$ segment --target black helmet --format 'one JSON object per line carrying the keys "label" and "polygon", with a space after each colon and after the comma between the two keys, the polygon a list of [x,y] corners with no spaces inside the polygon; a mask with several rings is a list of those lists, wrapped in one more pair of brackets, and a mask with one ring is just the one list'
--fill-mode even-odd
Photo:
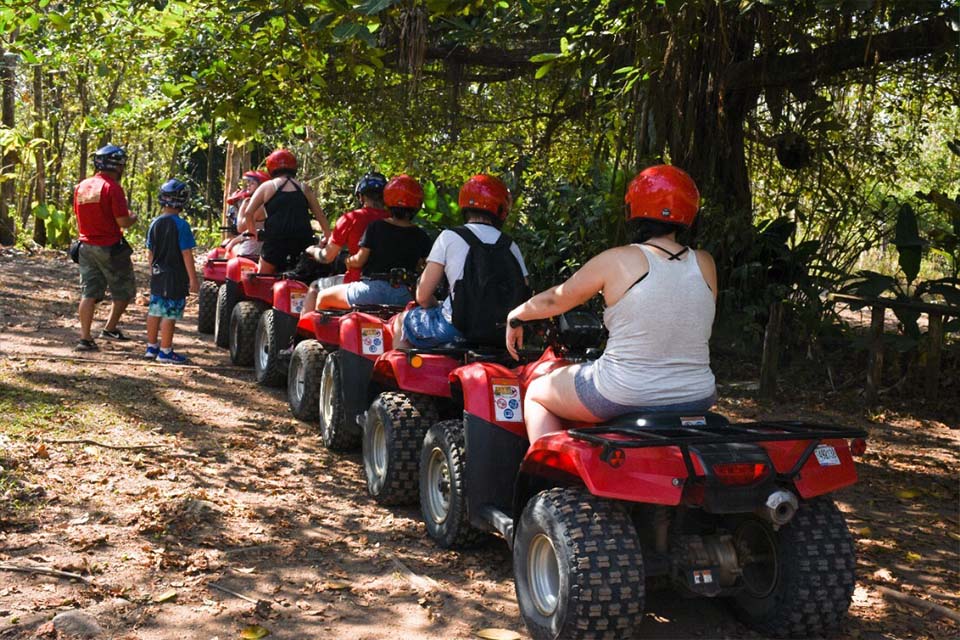
{"label": "black helmet", "polygon": [[355,188],[354,195],[358,198],[362,195],[373,195],[377,197],[382,197],[383,191],[387,181],[385,176],[378,172],[368,172],[358,181]]}
{"label": "black helmet", "polygon": [[170,179],[160,187],[158,200],[160,205],[162,206],[180,209],[184,208],[190,196],[189,186],[185,183],[176,179]]}
{"label": "black helmet", "polygon": [[114,171],[121,172],[126,164],[127,155],[124,149],[115,145],[109,144],[96,151],[93,155],[93,160],[94,166],[97,171]]}

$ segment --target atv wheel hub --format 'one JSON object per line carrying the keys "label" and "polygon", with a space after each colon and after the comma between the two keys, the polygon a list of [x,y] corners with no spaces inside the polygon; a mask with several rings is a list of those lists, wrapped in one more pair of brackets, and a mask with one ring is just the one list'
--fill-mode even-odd
{"label": "atv wheel hub", "polygon": [[295,399],[298,404],[302,402],[304,396],[306,384],[305,377],[305,366],[297,360],[294,361],[294,391]]}
{"label": "atv wheel hub", "polygon": [[560,584],[560,577],[557,556],[552,542],[548,536],[539,532],[530,542],[527,564],[527,576],[533,602],[540,614],[549,617],[556,611],[559,599]]}
{"label": "atv wheel hub", "polygon": [[388,456],[386,432],[383,424],[380,420],[376,420],[373,425],[371,461],[374,474],[376,478],[381,479],[385,476]]}
{"label": "atv wheel hub", "polygon": [[256,355],[258,362],[258,367],[260,371],[264,371],[267,369],[269,362],[269,338],[266,326],[265,324],[261,322],[258,331],[256,342],[261,347],[257,350]]}
{"label": "atv wheel hub", "polygon": [[432,450],[427,471],[427,505],[429,512],[429,516],[435,523],[440,524],[447,520],[450,506],[450,478],[449,465],[443,452],[440,448],[436,447]]}
{"label": "atv wheel hub", "polygon": [[333,378],[335,374],[333,367],[329,361],[324,368],[322,373],[321,386],[321,401],[323,421],[323,428],[328,431],[331,427],[334,415],[334,404],[335,400],[334,395],[335,391]]}

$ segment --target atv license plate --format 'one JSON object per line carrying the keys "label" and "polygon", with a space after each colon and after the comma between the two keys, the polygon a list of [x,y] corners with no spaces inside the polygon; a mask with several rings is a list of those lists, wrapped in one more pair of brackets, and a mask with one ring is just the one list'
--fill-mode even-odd
{"label": "atv license plate", "polygon": [[836,466],[841,464],[838,456],[834,447],[827,445],[819,445],[815,450],[815,454],[818,461],[821,466]]}

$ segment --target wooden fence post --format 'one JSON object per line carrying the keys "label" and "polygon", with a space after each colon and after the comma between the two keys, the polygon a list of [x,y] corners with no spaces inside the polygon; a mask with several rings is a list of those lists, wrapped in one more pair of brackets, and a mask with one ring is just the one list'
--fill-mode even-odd
{"label": "wooden fence post", "polygon": [[765,331],[762,356],[759,393],[761,398],[769,399],[774,397],[776,393],[778,368],[780,352],[780,336],[783,312],[783,304],[781,300],[770,305],[768,322]]}
{"label": "wooden fence post", "polygon": [[928,399],[935,399],[939,389],[940,376],[941,352],[943,337],[943,315],[936,313],[928,313],[928,337],[929,343],[927,353],[925,394]]}
{"label": "wooden fence post", "polygon": [[865,390],[866,403],[870,408],[878,403],[878,392],[881,381],[883,365],[883,343],[882,338],[884,327],[885,309],[882,305],[874,304],[871,308],[871,321],[869,337],[869,346],[867,370],[867,378]]}

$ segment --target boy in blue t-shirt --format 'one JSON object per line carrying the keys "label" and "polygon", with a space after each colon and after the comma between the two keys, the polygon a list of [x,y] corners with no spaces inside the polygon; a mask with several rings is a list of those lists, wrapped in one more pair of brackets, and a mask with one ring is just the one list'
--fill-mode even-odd
{"label": "boy in blue t-shirt", "polygon": [[177,179],[170,179],[161,186],[158,198],[162,213],[152,221],[147,234],[148,261],[151,269],[150,287],[151,291],[147,321],[147,348],[143,357],[164,363],[181,364],[187,362],[187,358],[173,351],[172,344],[176,320],[182,318],[188,293],[198,293],[199,283],[195,268],[193,249],[196,245],[192,231],[187,221],[178,215],[183,209],[189,197],[189,186]]}

